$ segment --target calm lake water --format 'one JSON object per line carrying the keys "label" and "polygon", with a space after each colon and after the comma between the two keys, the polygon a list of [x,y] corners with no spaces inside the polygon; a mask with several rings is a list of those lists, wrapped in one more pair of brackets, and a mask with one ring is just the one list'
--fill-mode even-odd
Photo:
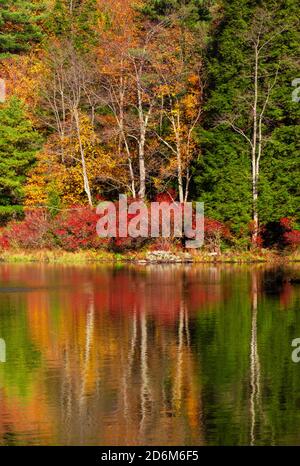
{"label": "calm lake water", "polygon": [[163,265],[114,267],[110,266],[96,266],[8,265],[3,263],[0,267],[0,338],[6,343],[6,362],[0,362],[0,445],[7,445],[189,445],[300,444],[300,365],[291,361],[292,340],[300,336],[300,285],[290,283],[286,278],[300,276],[300,264],[280,269],[263,265],[245,266],[201,266]]}

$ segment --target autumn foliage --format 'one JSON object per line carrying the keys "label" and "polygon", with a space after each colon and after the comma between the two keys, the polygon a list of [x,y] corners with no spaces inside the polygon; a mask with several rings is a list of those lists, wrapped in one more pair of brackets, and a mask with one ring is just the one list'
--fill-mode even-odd
{"label": "autumn foliage", "polygon": [[44,248],[48,249],[59,248],[69,251],[73,251],[81,249],[94,248],[101,246],[104,242],[99,239],[96,232],[96,224],[99,217],[96,214],[95,210],[88,207],[75,206],[65,211],[61,212],[54,218],[44,209],[27,210],[23,221],[17,222],[11,222],[2,232],[0,239],[0,245],[4,248],[13,248],[40,249]]}
{"label": "autumn foliage", "polygon": [[17,248],[34,249],[44,248],[53,246],[53,241],[51,235],[50,220],[49,215],[45,209],[37,209],[35,210],[29,210],[26,212],[24,220],[20,221],[12,221],[2,232],[0,239],[1,246],[5,248],[13,247]]}
{"label": "autumn foliage", "polygon": [[[267,220],[261,215],[255,216],[249,229],[250,209],[261,203],[247,198],[250,185],[246,171],[237,176],[235,154],[247,152],[231,134],[244,136],[245,141],[251,141],[252,126],[244,115],[253,117],[246,104],[253,97],[249,94],[240,113],[231,115],[231,103],[226,98],[239,93],[234,80],[223,90],[223,74],[216,61],[210,61],[210,38],[214,38],[228,76],[252,76],[248,69],[248,58],[235,68],[231,62],[227,65],[227,47],[222,51],[224,36],[218,32],[227,22],[225,13],[212,5],[198,6],[199,1],[115,0],[47,1],[47,19],[31,13],[45,10],[39,1],[27,2],[31,8],[10,0],[5,2],[6,18],[3,26],[6,39],[2,40],[8,54],[0,60],[1,77],[6,81],[7,101],[0,105],[2,135],[0,139],[1,164],[0,189],[1,225],[6,225],[1,234],[0,246],[24,248],[60,248],[68,250],[108,247],[116,251],[132,250],[143,247],[167,249],[174,247],[185,247],[185,237],[155,238],[133,238],[119,234],[119,224],[115,236],[108,240],[100,240],[96,232],[97,217],[96,206],[99,198],[115,201],[118,220],[118,196],[125,193],[130,200],[177,202],[181,209],[184,203],[201,199],[205,202],[205,247],[211,254],[219,254],[224,247],[242,244],[246,248],[250,247],[249,232],[254,247],[294,248],[299,246],[299,233],[288,219],[267,223],[258,235],[257,227]],[[289,213],[283,210],[269,218],[294,215],[291,207]],[[262,113],[258,124],[264,125],[263,118],[269,99],[268,93]],[[275,152],[285,153],[283,144],[274,147]],[[223,207],[223,198],[229,190],[227,205],[229,209]],[[17,23],[11,32],[10,16]],[[133,220],[136,215],[128,214],[127,221]],[[255,35],[255,22],[249,29]],[[259,187],[257,195],[260,199],[263,189]],[[249,199],[239,205],[236,199]],[[265,99],[262,87],[260,99]],[[194,214],[192,230],[196,228]],[[232,232],[237,234],[234,243]],[[265,76],[273,74],[266,70]]]}

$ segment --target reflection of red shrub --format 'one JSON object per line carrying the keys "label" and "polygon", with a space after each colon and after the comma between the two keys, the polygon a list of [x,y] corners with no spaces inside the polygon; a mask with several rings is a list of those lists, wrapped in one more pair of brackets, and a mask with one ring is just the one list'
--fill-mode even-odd
{"label": "reflection of red shrub", "polygon": [[96,226],[99,217],[96,213],[95,209],[88,207],[78,207],[74,206],[73,208],[58,215],[54,220],[54,224],[53,233],[55,237],[56,243],[64,249],[72,251],[78,249],[98,248],[101,243],[101,241],[97,235]]}
{"label": "reflection of red shrub", "polygon": [[6,247],[35,248],[48,247],[52,245],[51,235],[49,233],[49,216],[45,210],[40,209],[38,210],[28,210],[25,215],[25,219],[19,222],[15,221],[11,222],[2,237],[1,244]]}

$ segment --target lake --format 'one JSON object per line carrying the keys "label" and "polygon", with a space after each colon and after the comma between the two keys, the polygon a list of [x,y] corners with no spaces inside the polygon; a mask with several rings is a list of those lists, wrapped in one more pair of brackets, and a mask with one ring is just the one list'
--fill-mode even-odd
{"label": "lake", "polygon": [[288,279],[300,275],[300,264],[277,267],[262,265],[179,265],[73,266],[0,264],[0,333],[2,353],[0,365],[0,445],[271,445],[300,444],[300,365],[292,361],[292,341],[300,336],[300,285]]}

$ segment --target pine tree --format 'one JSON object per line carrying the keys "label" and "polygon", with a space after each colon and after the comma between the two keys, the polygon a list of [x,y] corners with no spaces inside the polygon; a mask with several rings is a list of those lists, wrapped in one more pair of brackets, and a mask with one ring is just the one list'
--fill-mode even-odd
{"label": "pine tree", "polygon": [[36,2],[24,0],[0,0],[0,53],[2,56],[6,54],[14,54],[28,51],[32,45],[37,44],[43,38],[42,21],[44,17],[43,12],[44,10],[42,2]]}
{"label": "pine tree", "polygon": [[35,160],[35,155],[41,141],[39,134],[33,129],[32,124],[26,116],[24,104],[16,97],[12,97],[5,105],[0,107],[0,205],[5,206],[22,204],[23,187],[28,169],[31,167]]}
{"label": "pine tree", "polygon": [[55,2],[49,18],[48,25],[49,28],[58,38],[72,40],[74,46],[80,50],[87,51],[91,45],[95,45],[97,38],[96,28],[98,15],[97,3],[96,0],[55,0]]}
{"label": "pine tree", "polygon": [[186,25],[193,26],[202,21],[206,21],[210,19],[210,6],[215,2],[212,0],[149,0],[142,9],[143,13],[150,17],[152,19],[165,19],[175,13],[179,14],[182,20]]}

